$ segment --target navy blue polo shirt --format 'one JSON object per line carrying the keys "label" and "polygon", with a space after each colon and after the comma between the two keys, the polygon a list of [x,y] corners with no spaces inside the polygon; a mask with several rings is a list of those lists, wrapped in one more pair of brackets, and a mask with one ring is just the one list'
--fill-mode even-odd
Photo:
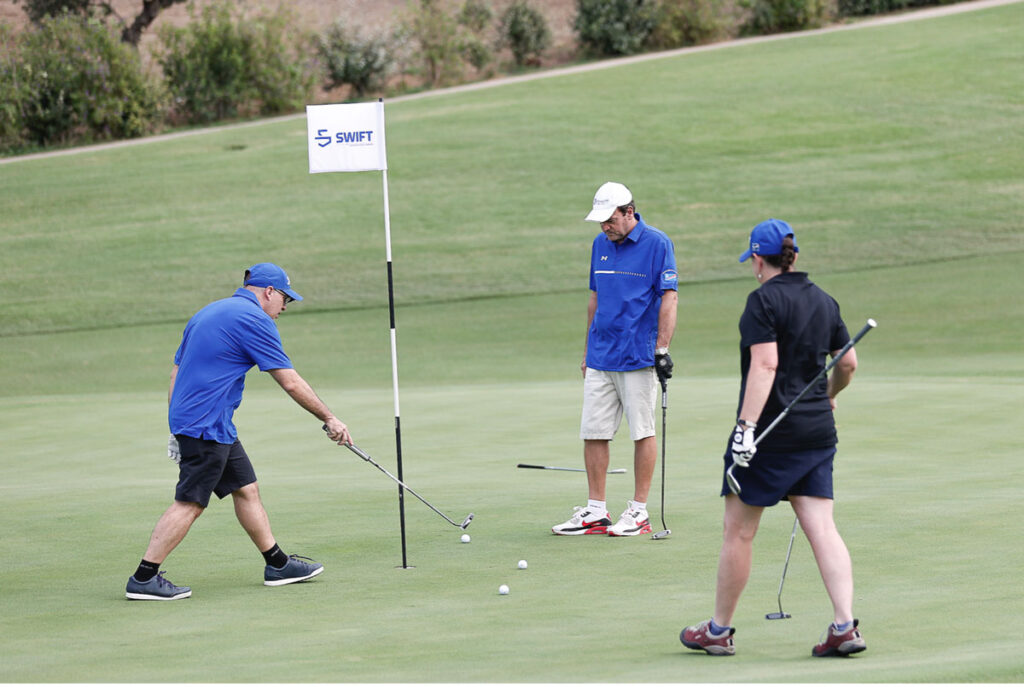
{"label": "navy blue polo shirt", "polygon": [[[739,323],[741,356],[741,386],[738,413],[742,405],[751,360],[750,349],[753,344],[776,342],[778,350],[778,365],[773,386],[760,418],[746,418],[757,422],[759,431],[767,427],[823,368],[831,352],[842,348],[850,338],[835,300],[809,280],[804,272],[787,272],[773,277],[749,295]],[[837,439],[832,411],[827,393],[827,380],[822,377],[768,436],[758,444],[759,449],[771,452],[797,451],[835,446]]]}
{"label": "navy blue polo shirt", "polygon": [[590,368],[608,371],[628,371],[653,366],[656,345],[661,298],[665,290],[677,290],[677,275],[673,243],[665,233],[644,223],[640,215],[636,213],[638,223],[619,245],[601,233],[593,240],[590,275],[590,289],[597,293],[597,307],[588,335],[586,365]]}
{"label": "navy blue polo shirt", "polygon": [[237,438],[237,431],[232,421],[233,412],[241,403],[246,372],[255,365],[262,371],[294,367],[284,352],[279,334],[273,319],[263,311],[255,294],[244,288],[239,288],[232,296],[209,304],[196,313],[187,324],[173,362],[179,366],[175,380],[168,415],[171,432],[232,445]]}

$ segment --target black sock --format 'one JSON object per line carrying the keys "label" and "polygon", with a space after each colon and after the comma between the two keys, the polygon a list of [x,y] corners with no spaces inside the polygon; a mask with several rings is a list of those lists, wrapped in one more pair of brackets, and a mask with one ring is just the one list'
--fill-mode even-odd
{"label": "black sock", "polygon": [[136,580],[143,583],[148,581],[158,574],[159,570],[159,564],[142,559],[134,575]]}
{"label": "black sock", "polygon": [[269,565],[275,568],[280,568],[284,566],[288,563],[288,557],[280,548],[276,542],[272,548],[262,553],[267,565]]}

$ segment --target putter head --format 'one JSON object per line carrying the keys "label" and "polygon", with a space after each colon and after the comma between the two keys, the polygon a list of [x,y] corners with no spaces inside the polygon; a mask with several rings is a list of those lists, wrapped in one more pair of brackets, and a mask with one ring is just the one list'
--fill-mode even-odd
{"label": "putter head", "polygon": [[766,619],[770,620],[785,619],[791,618],[790,614],[781,611],[779,612],[773,612],[765,615]]}
{"label": "putter head", "polygon": [[469,525],[474,518],[474,514],[470,513],[465,519],[460,526],[460,529],[465,530]]}
{"label": "putter head", "polygon": [[652,535],[651,539],[656,540],[667,538],[671,533],[671,529],[667,529],[657,532]]}

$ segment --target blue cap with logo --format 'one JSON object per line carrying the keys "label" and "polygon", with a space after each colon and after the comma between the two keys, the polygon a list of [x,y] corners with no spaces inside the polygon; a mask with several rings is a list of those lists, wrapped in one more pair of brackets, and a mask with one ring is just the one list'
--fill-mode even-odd
{"label": "blue cap with logo", "polygon": [[243,286],[272,287],[283,292],[296,301],[303,300],[302,296],[290,288],[290,280],[284,269],[274,263],[259,263],[249,268]]}
{"label": "blue cap with logo", "polygon": [[755,226],[750,235],[749,247],[739,258],[739,262],[744,262],[753,255],[778,255],[782,253],[783,240],[788,236],[792,238],[795,252],[799,252],[796,242],[794,231],[787,222],[776,219],[769,219]]}

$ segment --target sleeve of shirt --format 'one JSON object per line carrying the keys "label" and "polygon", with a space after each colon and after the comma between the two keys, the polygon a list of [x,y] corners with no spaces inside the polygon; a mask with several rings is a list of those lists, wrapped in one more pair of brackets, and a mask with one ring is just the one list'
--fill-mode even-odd
{"label": "sleeve of shirt", "polygon": [[591,258],[589,268],[589,290],[596,292],[597,290],[597,285],[595,275],[595,266],[596,244],[596,239],[592,243]]}
{"label": "sleeve of shirt", "polygon": [[844,322],[841,317],[838,303],[833,298],[833,303],[835,310],[835,325],[831,336],[830,345],[830,351],[835,351],[840,349],[848,343],[851,337],[850,336]]}
{"label": "sleeve of shirt", "polygon": [[247,326],[242,345],[260,371],[266,371],[272,369],[292,369],[293,365],[289,357],[285,354],[279,332],[271,319],[267,316],[262,316],[258,314],[246,320]]}
{"label": "sleeve of shirt", "polygon": [[663,243],[662,249],[660,257],[658,291],[659,295],[663,295],[666,290],[678,290],[678,278],[674,250],[674,244],[667,236]]}
{"label": "sleeve of shirt", "polygon": [[189,336],[191,329],[191,320],[190,320],[183,333],[179,346],[174,355],[174,365],[180,365],[181,363],[185,344]]}
{"label": "sleeve of shirt", "polygon": [[773,342],[777,340],[774,312],[763,300],[761,291],[757,290],[749,294],[745,310],[741,316],[739,325],[741,337],[741,347],[747,348],[755,344]]}

